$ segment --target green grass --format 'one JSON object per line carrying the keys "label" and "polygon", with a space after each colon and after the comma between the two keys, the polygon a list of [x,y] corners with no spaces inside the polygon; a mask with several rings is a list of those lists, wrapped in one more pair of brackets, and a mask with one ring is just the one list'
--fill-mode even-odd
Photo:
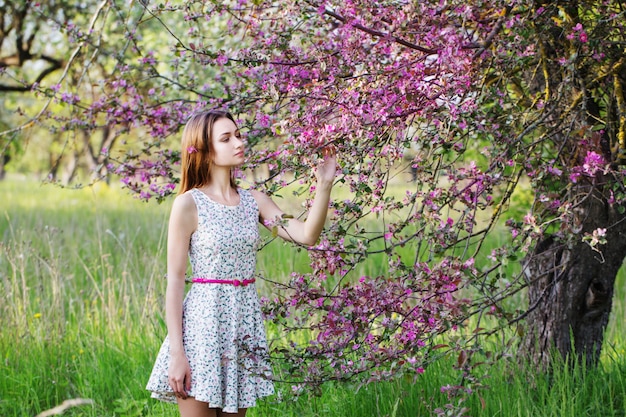
{"label": "green grass", "polygon": [[[64,190],[27,181],[13,180],[0,183],[0,288],[3,294],[0,310],[0,417],[34,416],[71,398],[90,398],[95,404],[68,409],[66,416],[177,416],[177,407],[152,400],[144,389],[158,348],[166,332],[163,317],[166,228],[169,204],[143,203],[133,199],[124,192],[104,185],[84,190]],[[477,368],[488,388],[474,391],[460,407],[468,407],[467,416],[626,416],[626,362],[624,334],[626,284],[623,272],[618,278],[614,305],[600,366],[595,369],[557,367],[550,376],[536,372],[530,367],[519,367],[515,358]],[[304,395],[295,401],[270,398],[249,411],[248,416],[431,416],[440,407],[442,415],[454,415],[457,410],[444,408],[450,401],[440,387],[459,382],[458,372],[453,368],[454,358],[446,358],[428,367],[423,375],[363,386],[348,384],[326,384],[322,396]],[[259,255],[259,268],[279,279],[294,270],[306,271],[308,254],[276,241],[269,244]],[[369,261],[359,273],[369,274],[384,273],[384,262],[377,258]],[[260,285],[260,294],[271,294],[270,285]]]}

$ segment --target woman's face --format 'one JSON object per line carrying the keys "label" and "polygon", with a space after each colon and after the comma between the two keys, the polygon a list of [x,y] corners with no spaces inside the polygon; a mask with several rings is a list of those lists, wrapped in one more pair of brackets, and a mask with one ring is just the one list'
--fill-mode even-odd
{"label": "woman's face", "polygon": [[244,143],[238,130],[234,122],[229,119],[224,117],[219,119],[214,122],[212,130],[213,162],[214,166],[220,166],[229,167],[241,165],[244,161]]}

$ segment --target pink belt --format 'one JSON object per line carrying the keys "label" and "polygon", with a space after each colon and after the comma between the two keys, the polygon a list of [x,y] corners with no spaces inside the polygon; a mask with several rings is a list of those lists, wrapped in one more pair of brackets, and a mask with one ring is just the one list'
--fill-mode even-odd
{"label": "pink belt", "polygon": [[235,286],[235,287],[240,286],[246,286],[255,282],[255,278],[240,280],[234,279],[236,280],[227,280],[211,279],[198,277],[192,279],[192,283],[200,283],[223,284],[229,284]]}

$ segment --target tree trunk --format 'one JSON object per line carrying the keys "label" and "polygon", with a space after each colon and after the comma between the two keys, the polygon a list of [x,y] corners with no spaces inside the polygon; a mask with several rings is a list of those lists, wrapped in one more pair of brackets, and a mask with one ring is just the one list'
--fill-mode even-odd
{"label": "tree trunk", "polygon": [[0,154],[0,181],[4,180],[5,179],[6,171],[6,164],[11,160],[10,156],[6,153],[2,154]]}
{"label": "tree trunk", "polygon": [[110,128],[109,126],[105,126],[102,130],[101,140],[99,145],[94,149],[91,143],[93,131],[83,131],[83,149],[82,153],[86,161],[88,170],[90,171],[94,179],[106,179],[107,183],[109,180],[109,174],[107,166],[109,160],[107,155],[114,145],[118,136],[114,129]]}
{"label": "tree trunk", "polygon": [[79,153],[75,150],[67,157],[67,162],[64,167],[63,183],[67,186],[75,179],[79,165]]}
{"label": "tree trunk", "polygon": [[[626,255],[626,222],[615,206],[610,205],[599,190],[590,186],[588,190],[577,189],[585,193],[577,205],[575,222],[582,226],[580,235],[568,243],[550,236],[539,243],[534,254],[524,260],[524,272],[529,282],[529,311],[527,317],[528,329],[521,347],[533,362],[545,368],[549,367],[554,352],[559,353],[563,358],[583,360],[590,366],[596,365],[602,348],[604,332],[609,320],[616,276]],[[606,228],[607,244],[597,246],[595,250],[580,238],[587,233],[591,234],[596,228]]]}

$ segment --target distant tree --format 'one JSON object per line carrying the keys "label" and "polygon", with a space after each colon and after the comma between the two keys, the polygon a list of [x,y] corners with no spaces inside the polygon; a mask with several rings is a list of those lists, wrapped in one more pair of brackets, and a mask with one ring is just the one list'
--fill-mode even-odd
{"label": "distant tree", "polygon": [[[3,1],[0,10],[0,91],[3,97],[2,101],[5,105],[7,95],[13,92],[30,92],[32,88],[54,71],[62,68],[64,64],[62,56],[51,54],[39,41],[39,30],[44,23],[45,19],[31,14],[32,5],[25,1]],[[16,145],[13,139],[4,135],[0,141],[0,178],[4,178],[5,166],[20,147]],[[3,111],[0,115],[3,131],[7,130],[12,117]],[[54,0],[47,11],[51,13],[56,8]]]}
{"label": "distant tree", "polygon": [[[538,364],[549,365],[551,348],[593,364],[597,361],[610,311],[615,277],[624,257],[624,172],[621,165],[626,145],[626,124],[623,7],[622,1],[383,1],[225,1],[197,0],[179,4],[102,2],[88,29],[63,28],[79,42],[81,59],[73,59],[65,69],[87,75],[43,90],[61,104],[66,103],[68,114],[46,119],[50,126],[75,131],[105,126],[115,135],[137,138],[120,152],[105,152],[111,166],[126,185],[144,199],[168,197],[175,188],[179,146],[171,139],[192,112],[209,107],[229,108],[246,132],[250,156],[244,169],[267,168],[270,175],[251,184],[274,194],[290,184],[315,187],[309,174],[321,148],[333,143],[340,152],[341,172],[338,180],[350,197],[332,202],[333,220],[311,255],[312,273],[294,272],[288,282],[275,283],[275,296],[263,304],[268,317],[285,330],[285,338],[273,342],[272,351],[296,390],[332,379],[378,380],[406,372],[419,373],[440,351],[457,352],[465,384],[473,384],[471,357],[481,336],[514,324],[523,336],[522,347]],[[401,198],[387,191],[399,168],[413,169],[414,180]],[[365,258],[377,256],[389,270],[381,276],[357,276],[356,269]],[[529,182],[535,197],[528,211],[510,205],[522,182]],[[509,307],[510,297],[527,290],[529,305],[524,311]],[[102,48],[99,40],[115,35],[117,50]],[[486,249],[486,238],[497,234],[502,244],[494,250]],[[472,329],[463,328],[472,315],[478,324]],[[522,260],[516,274],[506,264]],[[452,332],[444,345],[439,336]],[[402,158],[411,149],[410,163]]]}
{"label": "distant tree", "polygon": [[[67,21],[71,19],[67,14],[67,1],[52,0],[38,5],[38,12],[34,12],[34,2],[22,0],[23,1],[4,0],[0,12],[0,68],[5,76],[0,84],[0,91],[8,92],[15,91],[22,92],[29,91],[53,72],[64,67],[65,63],[64,54],[54,48],[54,43],[59,41],[58,33],[56,37],[51,34],[43,40],[40,35],[40,29],[49,33],[48,16],[56,16],[62,21]],[[69,9],[73,12],[79,10]]]}
{"label": "distant tree", "polygon": [[[37,139],[29,153],[40,153],[46,156],[39,159],[47,165],[37,168],[47,170],[49,179],[55,181],[62,176],[65,184],[73,181],[81,168],[89,172],[95,179],[108,178],[109,154],[128,130],[119,126],[113,127],[94,119],[91,124],[77,123],[78,119],[66,115],[85,110],[80,99],[96,102],[99,98],[97,86],[117,69],[118,60],[132,44],[125,33],[127,24],[132,26],[132,17],[120,23],[116,4],[100,1],[56,0],[41,2],[27,0],[15,1],[4,1],[0,14],[2,26],[0,33],[0,91],[6,92],[3,101],[6,107],[16,109],[16,113],[8,112],[3,117],[5,124],[16,127],[5,129],[0,139],[0,154],[10,157],[10,149],[26,149],[25,143],[30,143],[23,129],[46,120],[56,120],[58,123],[46,124],[53,132]],[[62,85],[73,93],[59,92]],[[143,13],[142,9],[135,9],[139,19]],[[97,33],[99,36],[89,37],[88,33]],[[120,3],[121,11],[126,9]],[[25,120],[20,126],[19,119]]]}

